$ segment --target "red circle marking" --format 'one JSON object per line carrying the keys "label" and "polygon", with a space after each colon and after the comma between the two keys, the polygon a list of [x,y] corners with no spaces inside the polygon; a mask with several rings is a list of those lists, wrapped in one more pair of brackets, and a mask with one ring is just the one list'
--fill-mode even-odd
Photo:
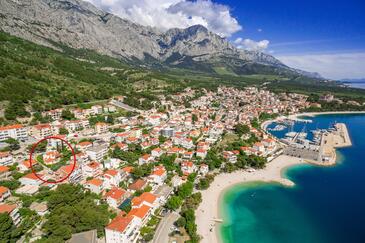
{"label": "red circle marking", "polygon": [[[30,166],[32,171],[36,177],[42,181],[47,183],[54,184],[60,183],[64,181],[70,177],[74,170],[76,165],[76,156],[74,150],[69,142],[59,137],[53,136],[48,136],[50,137],[46,137],[40,140],[35,144],[33,146],[30,152],[30,157],[29,162],[30,160]],[[38,175],[33,167],[32,158],[32,156],[36,147],[39,145],[37,144],[49,139],[57,139],[62,141],[67,144],[67,145],[71,150],[74,162],[73,165],[72,169],[68,175],[64,178],[61,179],[57,181],[51,181],[45,180],[40,176]]]}

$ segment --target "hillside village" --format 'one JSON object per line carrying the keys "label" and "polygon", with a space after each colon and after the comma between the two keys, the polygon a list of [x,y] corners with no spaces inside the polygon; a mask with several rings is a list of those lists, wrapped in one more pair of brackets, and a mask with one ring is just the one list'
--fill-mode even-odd
{"label": "hillside village", "polygon": [[[196,237],[194,227],[188,224],[189,218],[181,208],[193,199],[199,200],[199,190],[206,189],[216,173],[238,169],[259,169],[280,153],[281,147],[278,141],[260,128],[259,124],[264,120],[273,118],[279,114],[292,114],[310,106],[306,96],[293,93],[274,94],[264,89],[249,87],[242,90],[222,86],[216,92],[186,88],[183,92],[167,97],[160,96],[161,106],[147,111],[134,110],[127,116],[115,116],[121,108],[118,104],[123,104],[124,97],[115,97],[104,105],[94,105],[87,109],[77,108],[51,110],[42,114],[48,122],[31,125],[16,124],[0,127],[0,139],[3,150],[0,154],[0,213],[5,213],[10,216],[15,226],[23,225],[25,216],[21,214],[25,198],[32,200],[29,208],[39,216],[28,228],[27,239],[32,242],[41,239],[45,233],[42,228],[50,212],[46,200],[37,200],[33,199],[47,188],[52,191],[66,184],[82,185],[82,189],[98,195],[97,204],[106,204],[113,214],[101,235],[103,243],[147,241],[152,240],[158,223],[164,220],[166,215],[175,210],[182,216],[177,225],[184,228],[192,240]],[[29,151],[37,141],[51,136],[54,138],[38,144],[32,158],[32,169],[29,160]],[[67,141],[75,151],[76,163],[73,171],[73,157],[69,148],[57,137]],[[52,183],[70,175],[67,179],[59,183]],[[168,234],[177,229],[168,229],[162,232]],[[42,181],[38,177],[42,178],[50,183]],[[74,233],[70,242],[76,237]],[[17,186],[6,187],[13,184]]]}

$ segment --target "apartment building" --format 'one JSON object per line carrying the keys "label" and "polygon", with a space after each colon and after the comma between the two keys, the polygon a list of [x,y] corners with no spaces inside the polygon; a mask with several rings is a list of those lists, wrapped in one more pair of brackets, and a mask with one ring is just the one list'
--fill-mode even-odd
{"label": "apartment building", "polygon": [[137,242],[139,234],[139,230],[141,226],[141,221],[138,217],[132,216],[128,216],[118,215],[117,217],[113,219],[105,229],[106,237],[106,243],[133,243]]}
{"label": "apartment building", "polygon": [[106,156],[108,151],[108,147],[104,145],[100,145],[96,146],[89,148],[85,151],[88,156],[89,156],[90,160],[101,162],[103,160],[104,156]]}
{"label": "apartment building", "polygon": [[8,152],[0,152],[0,165],[3,166],[7,166],[12,165],[14,161],[13,160],[13,156]]}
{"label": "apartment building", "polygon": [[17,125],[11,125],[0,127],[0,141],[3,141],[7,139],[8,138],[13,138],[18,140],[21,139],[26,139],[28,136],[28,129],[20,124],[15,124]]}

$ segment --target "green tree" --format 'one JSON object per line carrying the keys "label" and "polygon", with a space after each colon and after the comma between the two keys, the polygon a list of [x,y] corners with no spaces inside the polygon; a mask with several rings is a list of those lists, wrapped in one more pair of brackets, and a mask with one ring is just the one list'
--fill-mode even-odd
{"label": "green tree", "polygon": [[66,128],[62,127],[59,129],[59,134],[62,135],[68,135],[69,133],[69,132]]}
{"label": "green tree", "polygon": [[75,119],[75,117],[73,113],[68,109],[64,109],[62,112],[61,117],[65,120],[71,120]]}
{"label": "green tree", "polygon": [[107,205],[103,203],[99,204],[96,203],[97,196],[89,192],[84,192],[80,185],[63,184],[58,186],[56,190],[52,191],[47,203],[50,213],[47,220],[42,229],[46,233],[45,238],[49,239],[53,238],[57,242],[66,240],[70,238],[71,234],[85,231],[93,229],[97,229],[99,237],[103,234],[105,225],[108,223],[110,215]]}
{"label": "green tree", "polygon": [[6,213],[1,213],[0,216],[0,242],[11,242],[12,238],[12,232],[15,228],[15,226],[10,216]]}
{"label": "green tree", "polygon": [[9,138],[3,141],[8,144],[10,149],[10,150],[14,151],[12,150],[18,150],[20,148],[19,141],[13,138]]}
{"label": "green tree", "polygon": [[167,208],[173,210],[177,210],[182,204],[182,199],[178,196],[173,196],[167,201],[166,206]]}
{"label": "green tree", "polygon": [[234,128],[235,132],[240,136],[243,136],[241,135],[246,134],[250,132],[250,130],[249,126],[248,126],[244,124],[237,124]]}
{"label": "green tree", "polygon": [[192,114],[192,120],[193,124],[196,124],[194,123],[198,121],[198,116],[196,114]]}
{"label": "green tree", "polygon": [[180,186],[178,190],[178,194],[180,197],[184,199],[192,194],[194,185],[192,182],[189,181]]}
{"label": "green tree", "polygon": [[186,219],[184,217],[180,217],[176,222],[176,226],[181,227],[185,227],[186,223]]}

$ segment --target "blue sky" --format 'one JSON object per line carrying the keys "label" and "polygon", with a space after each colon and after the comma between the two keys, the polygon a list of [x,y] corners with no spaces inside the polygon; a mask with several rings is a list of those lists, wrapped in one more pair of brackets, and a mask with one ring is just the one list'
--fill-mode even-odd
{"label": "blue sky", "polygon": [[212,31],[228,39],[239,48],[251,50],[259,50],[273,55],[290,66],[320,73],[325,77],[333,79],[352,78],[365,78],[365,0],[330,1],[326,0],[281,0],[271,1],[205,0],[86,0],[103,9],[142,25],[151,26],[163,30],[176,27],[183,28],[196,24],[202,24]]}
{"label": "blue sky", "polygon": [[[221,0],[220,2],[231,7],[232,14],[236,17],[244,29],[234,34],[232,38],[244,36],[251,39],[258,40],[266,39],[270,41],[269,49],[278,55],[286,54],[310,54],[325,53],[354,52],[365,51],[365,1],[356,0],[338,1],[320,1],[308,0],[304,1],[286,0],[266,1],[263,3],[260,1],[235,1]],[[259,29],[263,30],[261,32],[257,31]]]}
{"label": "blue sky", "polygon": [[356,0],[338,1],[316,1],[312,0],[300,1],[279,0],[262,2],[258,1],[237,1],[221,0],[220,2],[231,7],[232,15],[236,17],[244,29],[233,34],[231,39],[242,37],[258,41],[264,39],[269,41],[270,43],[265,51],[275,56],[288,65],[307,70],[320,72],[325,77],[336,79],[347,78],[365,78],[365,1]]}

